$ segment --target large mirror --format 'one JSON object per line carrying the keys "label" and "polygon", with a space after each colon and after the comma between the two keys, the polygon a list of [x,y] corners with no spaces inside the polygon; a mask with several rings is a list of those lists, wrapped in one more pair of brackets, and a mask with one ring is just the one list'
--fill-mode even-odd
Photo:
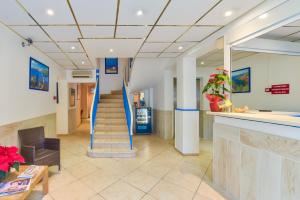
{"label": "large mirror", "polygon": [[232,70],[231,74],[233,83],[232,84],[232,101],[235,108],[244,108],[246,105],[250,110],[271,111],[277,111],[300,112],[300,20],[284,26],[241,44],[232,47],[231,52],[231,66]]}

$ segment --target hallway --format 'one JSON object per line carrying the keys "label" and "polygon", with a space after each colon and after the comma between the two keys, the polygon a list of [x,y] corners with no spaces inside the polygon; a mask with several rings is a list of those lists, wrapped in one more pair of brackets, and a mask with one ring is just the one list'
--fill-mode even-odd
{"label": "hallway", "polygon": [[62,170],[58,173],[56,167],[50,167],[49,189],[50,188],[49,194],[43,197],[41,190],[41,186],[37,187],[29,199],[34,200],[42,199],[47,200],[51,199],[60,200],[86,199],[101,200],[120,200],[118,199],[131,200],[139,199],[148,200],[155,199],[174,200],[178,199],[186,200],[190,199],[199,200],[225,200],[207,184],[211,181],[211,174],[212,146],[211,142],[201,141],[201,150],[199,156],[183,156],[176,151],[173,144],[153,135],[151,136],[134,136],[134,144],[138,150],[137,157],[128,159],[100,158],[91,158],[86,156],[86,149],[88,145],[89,139],[88,127],[90,123],[85,123],[80,126],[77,131],[70,135],[66,136],[60,136],[61,144]]}

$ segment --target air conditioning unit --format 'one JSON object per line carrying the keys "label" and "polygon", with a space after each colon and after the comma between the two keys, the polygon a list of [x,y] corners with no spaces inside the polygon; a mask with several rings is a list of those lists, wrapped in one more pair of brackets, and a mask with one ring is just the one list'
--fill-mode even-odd
{"label": "air conditioning unit", "polygon": [[73,70],[72,73],[72,77],[75,78],[92,78],[93,73],[92,72],[91,70]]}

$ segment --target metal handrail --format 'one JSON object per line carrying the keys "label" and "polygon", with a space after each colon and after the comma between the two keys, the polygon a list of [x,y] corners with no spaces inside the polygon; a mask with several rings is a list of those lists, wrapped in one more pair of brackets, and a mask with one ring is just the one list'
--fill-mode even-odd
{"label": "metal handrail", "polygon": [[99,96],[100,89],[99,82],[99,78],[97,78],[96,81],[96,86],[94,90],[93,100],[92,103],[90,113],[91,113],[90,122],[90,148],[93,149],[94,140],[95,128],[96,117],[98,106],[98,104],[100,100],[100,94]]}
{"label": "metal handrail", "polygon": [[122,90],[123,98],[124,107],[125,111],[127,124],[129,137],[130,143],[130,148],[132,151],[133,147],[133,143],[132,139],[133,131],[133,114],[132,109],[128,95],[128,92],[127,87],[124,79],[123,84]]}

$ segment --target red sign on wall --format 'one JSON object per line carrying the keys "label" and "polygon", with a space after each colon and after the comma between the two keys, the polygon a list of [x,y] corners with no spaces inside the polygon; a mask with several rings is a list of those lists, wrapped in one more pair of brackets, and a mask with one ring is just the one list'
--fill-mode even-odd
{"label": "red sign on wall", "polygon": [[265,92],[271,92],[271,94],[289,94],[290,90],[290,85],[288,84],[278,84],[276,85],[272,85],[272,87],[271,88],[267,88],[266,87]]}

